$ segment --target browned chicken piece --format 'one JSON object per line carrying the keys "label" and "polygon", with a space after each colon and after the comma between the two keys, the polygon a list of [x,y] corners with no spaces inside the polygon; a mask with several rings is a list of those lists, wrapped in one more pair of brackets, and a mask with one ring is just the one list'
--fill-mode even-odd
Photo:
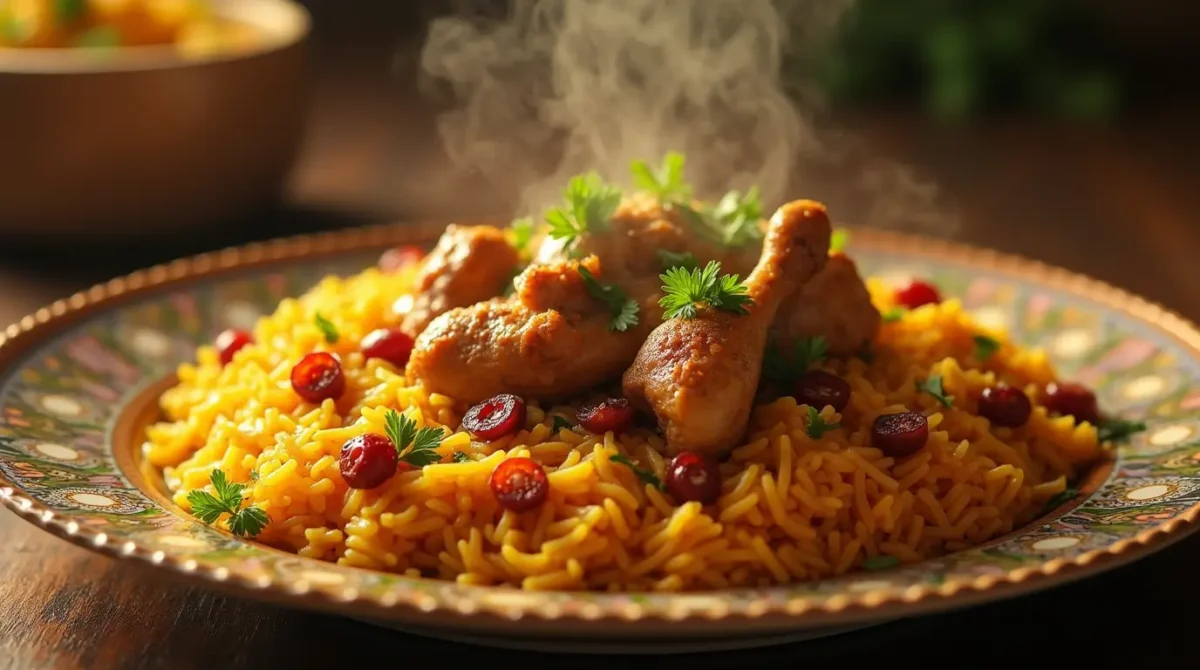
{"label": "browned chicken piece", "polygon": [[872,303],[870,294],[853,260],[843,254],[831,254],[824,269],[793,294],[781,305],[771,329],[781,343],[800,338],[825,337],[830,355],[842,356],[852,355],[861,351],[874,337],[881,323],[881,315]]}
{"label": "browned chicken piece", "polygon": [[474,403],[502,392],[529,397],[556,398],[584,392],[620,374],[636,354],[650,329],[661,321],[662,310],[657,304],[658,294],[643,282],[621,284],[628,294],[648,296],[640,302],[639,324],[622,333],[609,330],[610,313],[604,304],[589,295],[578,269],[581,264],[600,280],[608,281],[607,272],[594,255],[581,261],[567,260],[529,267],[517,280],[517,292],[513,299],[491,301],[450,310],[432,321],[417,340],[406,371],[423,382],[427,390]]}
{"label": "browned chicken piece", "polygon": [[518,253],[501,229],[488,225],[465,226],[453,224],[447,227],[437,244],[424,261],[416,279],[411,309],[402,315],[401,329],[415,338],[436,317],[452,308],[471,305],[499,296],[519,265]]}
{"label": "browned chicken piece", "polygon": [[658,326],[649,336],[623,379],[624,393],[634,403],[656,415],[671,452],[692,451],[716,455],[733,447],[744,433],[757,387],[768,330],[782,302],[822,269],[828,257],[831,227],[823,204],[802,199],[784,205],[772,216],[759,262],[745,281],[754,304],[744,316],[705,307],[694,319],[671,319]]}

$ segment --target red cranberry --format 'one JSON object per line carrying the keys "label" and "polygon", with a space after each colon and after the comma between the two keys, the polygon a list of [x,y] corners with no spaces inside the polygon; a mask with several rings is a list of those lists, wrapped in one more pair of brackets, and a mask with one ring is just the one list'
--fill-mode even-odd
{"label": "red cranberry", "polygon": [[706,505],[714,503],[720,495],[722,479],[717,462],[709,457],[693,452],[681,452],[670,461],[666,469],[665,486],[673,497],[681,501],[696,501]]}
{"label": "red cranberry", "polygon": [[414,344],[413,338],[399,329],[390,329],[383,328],[372,331],[360,343],[361,350],[365,357],[383,360],[388,362],[398,369],[403,369],[410,357]]}
{"label": "red cranberry", "polygon": [[387,437],[377,434],[365,434],[352,438],[344,443],[340,452],[339,467],[342,477],[350,488],[359,489],[371,489],[381,485],[397,472],[398,456],[395,445]]}
{"label": "red cranberry", "polygon": [[628,428],[634,417],[634,411],[627,399],[623,398],[609,398],[603,401],[585,404],[577,410],[576,417],[579,424],[588,431],[599,434],[609,431],[618,433]]}
{"label": "red cranberry", "polygon": [[253,342],[252,335],[246,331],[235,329],[227,329],[219,334],[215,339],[214,344],[218,352],[220,361],[224,365],[230,362],[236,352]]}
{"label": "red cranberry", "polygon": [[924,415],[917,412],[901,412],[903,413],[881,415],[876,418],[872,427],[871,444],[888,456],[899,457],[908,456],[920,450],[925,444],[929,435],[928,423]]}
{"label": "red cranberry", "polygon": [[1032,409],[1031,401],[1023,391],[1017,388],[1002,385],[984,389],[979,399],[979,413],[990,421],[991,425],[1013,428],[1025,425],[1031,415]]}
{"label": "red cranberry", "polygon": [[404,245],[385,251],[381,256],[378,263],[381,270],[388,273],[395,272],[409,265],[420,262],[424,258],[425,253],[420,247],[413,245]]}
{"label": "red cranberry", "polygon": [[524,427],[526,420],[526,408],[523,398],[510,394],[499,394],[472,407],[464,414],[463,425],[474,437],[483,440],[493,440],[516,432]]}
{"label": "red cranberry", "polygon": [[941,301],[940,293],[934,285],[928,282],[920,280],[913,280],[908,286],[897,290],[895,294],[895,301],[907,309],[914,309],[927,304],[934,304]]}
{"label": "red cranberry", "polygon": [[345,388],[345,379],[339,360],[327,352],[315,352],[307,355],[294,366],[290,375],[291,384],[295,392],[306,401],[317,404],[328,398],[336,399],[341,396]]}
{"label": "red cranberry", "polygon": [[851,391],[848,382],[833,374],[818,370],[814,370],[806,373],[795,383],[793,394],[797,401],[819,410],[827,405],[832,406],[834,410],[840,413],[848,403]]}
{"label": "red cranberry", "polygon": [[1087,422],[1097,426],[1100,421],[1100,414],[1096,396],[1091,390],[1081,384],[1069,382],[1057,383],[1052,382],[1046,386],[1044,404],[1049,411],[1062,415],[1069,415],[1074,417],[1077,422]]}
{"label": "red cranberry", "polygon": [[526,512],[540,507],[546,500],[549,490],[549,482],[545,472],[541,465],[531,459],[522,457],[514,457],[502,461],[493,471],[489,478],[489,486],[498,503],[503,507],[514,512]]}

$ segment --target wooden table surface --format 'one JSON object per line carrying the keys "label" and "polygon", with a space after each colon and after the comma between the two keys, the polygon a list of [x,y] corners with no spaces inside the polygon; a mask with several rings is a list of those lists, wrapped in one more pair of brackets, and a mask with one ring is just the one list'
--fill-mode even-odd
{"label": "wooden table surface", "polygon": [[[937,179],[961,208],[964,223],[952,236],[965,241],[1026,255],[1111,281],[1200,321],[1200,187],[1200,134],[1195,130],[1196,105],[1176,104],[1138,113],[1118,129],[1088,130],[1035,121],[995,121],[955,130],[935,127],[909,114],[869,116],[853,122],[874,147],[917,165]],[[563,658],[487,650],[413,637],[330,616],[288,610],[180,586],[153,572],[134,568],[55,539],[5,511],[0,513],[0,668],[132,668],[351,667],[395,666],[418,661],[543,664],[568,662],[579,667],[607,667],[617,659],[599,657]],[[177,256],[256,238],[365,221],[475,213],[492,205],[476,199],[468,211],[445,190],[423,188],[422,176],[437,150],[428,116],[412,112],[398,96],[368,94],[371,81],[326,77],[315,103],[311,143],[295,175],[290,206],[248,226],[229,226],[208,235],[104,250],[62,242],[36,249],[0,240],[0,322],[7,323],[45,303],[113,275]],[[1099,577],[1017,600],[903,622],[837,638],[759,651],[686,657],[687,667],[762,667],[826,659],[911,656],[931,663],[933,651],[1037,663],[1045,652],[1031,643],[1044,642],[1081,663],[1111,664],[1119,657],[1180,662],[1188,650],[1199,586],[1200,535],[1138,563]],[[629,658],[621,664],[649,665],[663,660]]]}

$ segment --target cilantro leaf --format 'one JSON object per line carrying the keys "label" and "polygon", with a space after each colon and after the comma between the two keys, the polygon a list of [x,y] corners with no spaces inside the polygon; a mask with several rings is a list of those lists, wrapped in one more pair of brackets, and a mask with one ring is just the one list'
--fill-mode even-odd
{"label": "cilantro leaf", "polygon": [[886,323],[890,323],[902,320],[907,310],[901,307],[893,307],[881,313],[882,321]]}
{"label": "cilantro leaf", "polygon": [[327,343],[332,344],[336,343],[340,337],[337,328],[333,323],[318,312],[315,316],[315,323],[318,329],[322,332]]}
{"label": "cilantro leaf", "polygon": [[259,474],[257,470],[251,470],[249,474],[250,480],[253,481],[258,481],[259,477]]}
{"label": "cilantro leaf", "polygon": [[638,479],[660,490],[665,490],[663,483],[653,472],[638,466],[625,456],[620,454],[610,456],[610,461],[622,464],[631,469]]}
{"label": "cilantro leaf", "polygon": [[1140,421],[1131,421],[1118,418],[1108,418],[1101,421],[1098,431],[1098,439],[1102,442],[1106,442],[1124,440],[1139,432],[1145,431],[1147,427],[1145,423]]}
{"label": "cilantro leaf", "polygon": [[192,509],[192,514],[206,524],[211,525],[217,521],[222,514],[229,514],[229,531],[239,537],[255,537],[269,524],[270,518],[263,509],[253,505],[243,508],[243,495],[246,485],[238,483],[230,483],[222,470],[214,469],[209,477],[214,493],[200,490],[194,490],[188,493],[187,498]]}
{"label": "cilantro leaf", "polygon": [[945,407],[949,408],[953,406],[954,396],[945,394],[942,377],[936,374],[931,376],[923,382],[917,382],[916,386],[918,390],[929,394]]}
{"label": "cilantro leaf", "polygon": [[559,433],[562,429],[571,429],[572,425],[568,420],[555,414],[553,417],[552,429],[555,434]]}
{"label": "cilantro leaf", "polygon": [[656,252],[665,270],[675,267],[682,267],[687,270],[695,269],[699,267],[698,262],[694,255],[689,252],[674,252],[664,249],[660,249]]}
{"label": "cilantro leaf", "polygon": [[565,202],[563,207],[552,209],[545,214],[551,238],[563,240],[564,249],[570,249],[579,238],[585,234],[607,230],[609,221],[620,203],[621,193],[619,189],[602,181],[598,174],[591,172],[571,178],[563,193]]}
{"label": "cilantro leaf", "polygon": [[762,208],[757,187],[753,187],[743,194],[736,191],[727,192],[710,213],[722,231],[725,245],[731,247],[740,247],[761,240],[764,235],[760,225],[762,218]]}
{"label": "cilantro leaf", "polygon": [[461,463],[468,462],[471,460],[468,454],[462,451],[455,451],[452,457],[452,462],[457,463]]}
{"label": "cilantro leaf", "polygon": [[845,229],[839,228],[832,231],[829,249],[830,253],[842,253],[849,242],[849,232]]}
{"label": "cilantro leaf", "polygon": [[654,171],[645,161],[636,160],[631,163],[630,169],[635,185],[639,188],[657,197],[661,203],[685,202],[691,199],[692,189],[683,179],[684,156],[677,152],[670,152],[665,155],[659,168]]}
{"label": "cilantro leaf", "polygon": [[446,435],[441,428],[427,427],[417,429],[416,422],[409,417],[389,408],[385,416],[385,429],[387,436],[396,447],[400,460],[416,467],[420,467],[439,462],[442,458],[436,450]]}
{"label": "cilantro leaf", "polygon": [[826,356],[828,349],[828,343],[824,337],[819,335],[811,338],[800,338],[793,340],[790,355],[784,353],[777,342],[769,344],[764,350],[762,377],[768,380],[783,383],[791,383],[795,381]]}
{"label": "cilantro leaf", "polygon": [[533,220],[529,217],[525,217],[511,222],[510,227],[512,234],[513,245],[521,256],[525,254],[532,239],[534,227]]}
{"label": "cilantro leaf", "polygon": [[639,323],[638,314],[640,309],[637,302],[629,298],[618,285],[602,283],[584,266],[580,265],[577,270],[582,277],[589,295],[603,303],[608,307],[610,314],[609,331],[623,332]]}
{"label": "cilantro leaf", "polygon": [[840,423],[827,423],[817,410],[811,406],[807,406],[807,418],[806,433],[812,440],[820,439],[825,433],[840,427]]}
{"label": "cilantro leaf", "polygon": [[975,346],[973,356],[980,361],[986,361],[999,350],[1000,344],[997,340],[985,335],[974,335],[973,340]]}
{"label": "cilantro leaf", "polygon": [[754,305],[746,285],[740,282],[737,275],[720,275],[720,263],[711,260],[703,270],[697,269],[687,270],[681,267],[672,268],[659,277],[663,282],[664,295],[659,303],[665,310],[664,319],[680,318],[693,320],[698,314],[698,305],[704,304],[711,308],[741,315],[748,314],[747,305]]}

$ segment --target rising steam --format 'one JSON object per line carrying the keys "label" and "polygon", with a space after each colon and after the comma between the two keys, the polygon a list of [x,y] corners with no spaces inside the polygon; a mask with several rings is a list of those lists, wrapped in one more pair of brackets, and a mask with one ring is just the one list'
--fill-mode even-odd
{"label": "rising steam", "polygon": [[[501,187],[519,192],[522,213],[537,213],[556,201],[568,177],[592,169],[611,181],[627,184],[629,162],[638,157],[654,162],[668,151],[683,151],[688,158],[687,175],[702,197],[712,197],[730,189],[758,185],[768,207],[799,196],[825,200],[843,220],[848,209],[858,225],[918,227],[948,233],[952,219],[935,203],[935,191],[900,166],[885,161],[854,159],[851,141],[820,129],[815,117],[820,101],[801,85],[787,94],[782,81],[785,56],[817,50],[833,33],[852,0],[513,0],[507,18],[489,20],[464,9],[433,22],[420,58],[426,78],[449,85],[458,103],[439,118],[439,130],[448,155],[460,167],[476,170]],[[834,180],[828,176],[840,169],[851,176]]]}

